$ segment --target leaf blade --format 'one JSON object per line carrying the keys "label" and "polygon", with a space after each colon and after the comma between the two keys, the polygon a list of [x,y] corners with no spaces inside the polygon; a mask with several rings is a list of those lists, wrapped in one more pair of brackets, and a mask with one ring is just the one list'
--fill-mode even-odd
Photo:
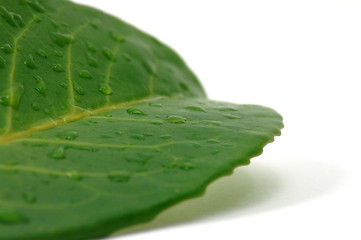
{"label": "leaf blade", "polygon": [[[130,114],[125,107],[108,112],[87,117],[75,122],[34,134],[1,146],[0,152],[3,157],[0,172],[8,172],[9,179],[21,173],[20,180],[27,183],[30,190],[32,184],[37,186],[37,203],[30,203],[23,199],[7,203],[7,207],[31,220],[25,224],[18,225],[19,231],[10,232],[0,224],[1,233],[8,239],[19,239],[25,236],[29,239],[68,239],[61,232],[71,232],[75,239],[85,239],[96,236],[104,236],[121,227],[151,219],[160,211],[180,201],[201,194],[210,182],[219,177],[230,173],[236,166],[249,164],[249,158],[260,154],[264,145],[272,141],[274,135],[279,135],[279,130],[282,126],[281,117],[270,109],[253,106],[243,106],[214,102],[202,99],[174,98],[136,104],[131,107],[140,110],[146,115]],[[224,112],[219,110],[219,106],[236,108],[231,113],[239,118],[230,119],[224,116]],[[183,123],[167,122],[167,116],[182,116],[187,121]],[[75,185],[77,200],[70,199],[74,194],[67,194],[66,186]],[[51,185],[58,187],[58,192],[63,194],[55,199],[50,193]],[[10,191],[15,187],[0,185],[2,194]],[[40,226],[49,226],[40,233],[29,230]],[[187,106],[198,106],[207,112],[191,110]],[[46,217],[38,212],[52,216],[52,223],[48,222]],[[63,221],[76,213],[76,219]],[[48,183],[41,185],[35,183],[42,180]],[[13,163],[13,158],[25,160]],[[97,206],[102,206],[101,212],[97,211]],[[28,161],[35,156],[37,161]],[[72,228],[75,223],[78,230]],[[17,237],[10,236],[15,232]]]}

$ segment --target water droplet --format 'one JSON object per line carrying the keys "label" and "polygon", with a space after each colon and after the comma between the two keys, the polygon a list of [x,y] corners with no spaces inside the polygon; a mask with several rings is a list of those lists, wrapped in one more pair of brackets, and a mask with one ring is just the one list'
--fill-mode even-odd
{"label": "water droplet", "polygon": [[89,42],[87,42],[86,45],[87,49],[92,52],[96,52],[96,48],[95,45]]}
{"label": "water droplet", "polygon": [[85,92],[83,88],[78,84],[74,82],[73,86],[74,84],[74,89],[78,94],[83,96],[84,94],[85,96]]}
{"label": "water droplet", "polygon": [[45,108],[43,112],[47,115],[51,115],[52,111],[50,108],[46,108],[46,110]]}
{"label": "water droplet", "polygon": [[205,142],[213,144],[219,144],[220,143],[219,140],[215,139],[209,139]]}
{"label": "water droplet", "polygon": [[5,68],[6,64],[6,60],[1,56],[0,57],[0,68]]}
{"label": "water droplet", "polygon": [[126,110],[128,114],[135,115],[145,116],[148,114],[145,114],[142,110],[135,108],[129,108]]}
{"label": "water droplet", "polygon": [[[9,88],[4,90],[4,92],[0,93],[0,104],[4,105],[5,106],[10,106],[16,108],[18,105],[23,95],[24,91],[24,87],[22,84],[18,83],[14,83],[12,87]],[[9,94],[11,92],[13,93],[13,97],[11,100]]]}
{"label": "water droplet", "polygon": [[113,92],[112,88],[108,85],[110,84],[104,83],[100,83],[98,87],[99,92],[100,92],[105,95],[111,95]]}
{"label": "water droplet", "polygon": [[143,66],[148,73],[148,74],[152,75],[156,75],[156,68],[153,62],[144,60],[142,63]]}
{"label": "water droplet", "polygon": [[55,50],[54,52],[55,56],[59,57],[63,57],[64,55],[64,53],[63,52],[59,50]]}
{"label": "water droplet", "polygon": [[233,107],[225,106],[221,106],[214,108],[219,111],[237,111],[237,109]]}
{"label": "water droplet", "polygon": [[86,70],[82,70],[79,72],[79,76],[82,78],[87,79],[92,79],[93,78],[90,72]]}
{"label": "water droplet", "polygon": [[57,32],[53,32],[52,35],[52,36],[54,43],[61,47],[63,47],[69,44],[73,41],[73,36],[69,34]]}
{"label": "water droplet", "polygon": [[100,24],[103,22],[99,19],[94,19],[89,23],[94,29],[98,29]]}
{"label": "water droplet", "polygon": [[52,70],[56,72],[64,72],[64,67],[60,64],[55,64],[52,66]]}
{"label": "water droplet", "polygon": [[180,82],[179,85],[181,88],[183,90],[187,92],[189,92],[189,86],[186,84],[182,82]]}
{"label": "water droplet", "polygon": [[9,54],[13,53],[13,49],[11,45],[12,44],[4,44],[0,46],[0,48],[4,53]]}
{"label": "water droplet", "polygon": [[35,88],[38,93],[39,91],[39,93],[44,95],[46,91],[47,88],[43,79],[43,78],[38,75],[34,75],[33,77],[37,82],[37,84]]}
{"label": "water droplet", "polygon": [[16,13],[8,11],[4,6],[0,6],[0,15],[4,18],[7,23],[14,27],[21,27],[25,26],[25,24],[22,18],[22,16]]}
{"label": "water droplet", "polygon": [[116,32],[112,32],[114,31],[110,32],[110,34],[111,38],[117,42],[123,42],[125,41],[122,35]]}
{"label": "water droplet", "polygon": [[78,132],[73,130],[68,130],[57,134],[56,136],[63,139],[68,140],[73,140],[77,138],[78,136]]}
{"label": "water droplet", "polygon": [[152,121],[151,124],[156,125],[163,125],[163,122],[159,121]]}
{"label": "water droplet", "polygon": [[46,11],[46,9],[40,4],[38,0],[30,0],[26,2],[29,4],[28,5],[33,9],[38,12],[42,13]]}
{"label": "water droplet", "polygon": [[198,106],[187,106],[183,108],[186,108],[184,109],[195,111],[202,112],[206,112],[206,109],[202,107]]}
{"label": "water droplet", "polygon": [[87,59],[89,66],[97,68],[95,67],[98,67],[98,63],[97,59],[93,57],[89,52],[87,55]]}
{"label": "water droplet", "polygon": [[112,172],[107,175],[108,179],[114,182],[120,183],[124,183],[128,182],[131,177],[131,174],[127,172]]}
{"label": "water droplet", "polygon": [[62,88],[67,89],[68,89],[68,87],[66,83],[63,82],[59,84]]}
{"label": "water droplet", "polygon": [[36,203],[37,199],[37,197],[34,193],[28,192],[24,192],[22,195],[22,197],[27,203],[32,204]]}
{"label": "water droplet", "polygon": [[65,159],[66,158],[65,153],[65,148],[63,146],[59,146],[53,150],[49,155],[49,157],[50,157],[57,160]]}
{"label": "water droplet", "polygon": [[125,53],[123,53],[121,54],[124,59],[128,62],[132,61],[131,60],[131,57],[127,54]]}
{"label": "water droplet", "polygon": [[34,102],[31,104],[31,108],[35,111],[39,111],[40,109],[40,104],[38,102]]}
{"label": "water droplet", "polygon": [[114,62],[116,61],[116,57],[115,56],[109,48],[105,47],[102,49],[102,51],[103,55],[110,61]]}
{"label": "water droplet", "polygon": [[229,114],[223,114],[223,116],[229,119],[233,119],[231,120],[236,119],[240,119],[241,117]]}
{"label": "water droplet", "polygon": [[198,122],[201,124],[209,125],[220,126],[222,123],[220,121],[206,120],[202,120]]}
{"label": "water droplet", "polygon": [[43,58],[47,58],[48,54],[42,49],[37,49],[35,52],[37,55]]}
{"label": "water droplet", "polygon": [[123,132],[119,130],[120,131],[116,131],[115,134],[119,136],[122,136],[123,134]]}
{"label": "water droplet", "polygon": [[166,139],[164,140],[172,138],[172,136],[168,134],[164,134],[166,135],[163,135],[159,138]]}
{"label": "water droplet", "polygon": [[37,23],[41,23],[42,21],[42,19],[38,16],[34,16],[34,22]]}
{"label": "water droplet", "polygon": [[55,28],[59,28],[59,23],[53,19],[50,20],[52,21],[50,21]]}
{"label": "water droplet", "polygon": [[194,164],[190,163],[185,163],[181,164],[178,164],[177,167],[182,170],[189,171],[187,170],[191,170],[195,167]]}
{"label": "water droplet", "polygon": [[152,107],[163,107],[163,105],[159,103],[149,103],[148,105]]}
{"label": "water droplet", "polygon": [[77,181],[81,181],[83,178],[83,176],[79,173],[75,171],[68,171],[70,172],[66,172],[66,176],[73,180]]}
{"label": "water droplet", "polygon": [[0,96],[0,104],[2,104],[4,106],[10,106],[10,97],[7,95],[2,95],[4,96]]}
{"label": "water droplet", "polygon": [[186,122],[187,120],[186,118],[178,116],[174,116],[174,115],[172,116],[168,116],[165,120],[166,122],[178,124],[182,124]]}
{"label": "water droplet", "polygon": [[36,63],[35,63],[33,55],[31,55],[31,54],[27,56],[24,62],[24,63],[28,68],[33,69],[37,68]]}
{"label": "water droplet", "polygon": [[28,222],[28,220],[26,217],[19,213],[11,209],[1,206],[0,207],[0,224],[10,225],[24,223]]}
{"label": "water droplet", "polygon": [[199,143],[194,143],[192,146],[195,148],[200,148],[201,146],[201,144]]}
{"label": "water droplet", "polygon": [[146,139],[144,135],[140,134],[135,135],[131,136],[133,139],[140,140],[145,140]]}

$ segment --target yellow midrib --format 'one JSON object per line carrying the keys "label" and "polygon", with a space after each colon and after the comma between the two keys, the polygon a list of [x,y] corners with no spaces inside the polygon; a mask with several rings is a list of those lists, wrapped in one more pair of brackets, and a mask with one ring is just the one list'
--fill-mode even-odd
{"label": "yellow midrib", "polygon": [[3,144],[11,142],[15,140],[29,135],[35,133],[42,131],[61,125],[81,119],[89,116],[106,112],[112,110],[119,109],[144,102],[157,100],[163,97],[159,96],[155,97],[149,97],[137,100],[126,102],[108,105],[100,108],[89,111],[84,111],[73,114],[69,114],[62,117],[58,119],[40,123],[26,130],[17,132],[11,132],[4,135],[0,137],[0,144]]}

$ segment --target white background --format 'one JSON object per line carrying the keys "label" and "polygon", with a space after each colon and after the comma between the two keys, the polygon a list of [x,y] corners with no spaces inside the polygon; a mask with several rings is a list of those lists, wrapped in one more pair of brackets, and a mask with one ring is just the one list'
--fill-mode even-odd
{"label": "white background", "polygon": [[361,239],[361,196],[361,159],[360,155],[361,135],[361,97],[359,83],[361,79],[361,1],[341,0],[148,0],[77,0],[77,2],[95,6],[121,18],[158,38],[178,51],[201,80],[211,99],[241,103],[259,104],[274,108],[284,116],[285,129],[282,136],[266,147],[264,154],[254,159],[251,165],[237,169],[234,175],[220,179],[211,185],[204,197],[182,203],[160,214],[155,221],[126,229],[111,239],[133,240],[228,239],[275,239],[279,240],[298,239]]}

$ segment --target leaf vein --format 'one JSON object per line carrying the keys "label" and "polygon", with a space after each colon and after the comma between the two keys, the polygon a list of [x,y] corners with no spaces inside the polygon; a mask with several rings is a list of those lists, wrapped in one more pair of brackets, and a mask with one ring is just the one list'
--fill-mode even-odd
{"label": "leaf vein", "polygon": [[[73,48],[74,43],[70,43],[67,49],[67,76],[70,102],[72,109],[71,107],[71,112],[74,113],[77,108],[74,106],[76,106],[75,101],[74,89],[73,82],[74,84],[73,77],[72,68]],[[74,40],[75,40],[76,35],[80,33],[85,27],[89,25],[89,22],[86,22],[80,26],[71,34]]]}

